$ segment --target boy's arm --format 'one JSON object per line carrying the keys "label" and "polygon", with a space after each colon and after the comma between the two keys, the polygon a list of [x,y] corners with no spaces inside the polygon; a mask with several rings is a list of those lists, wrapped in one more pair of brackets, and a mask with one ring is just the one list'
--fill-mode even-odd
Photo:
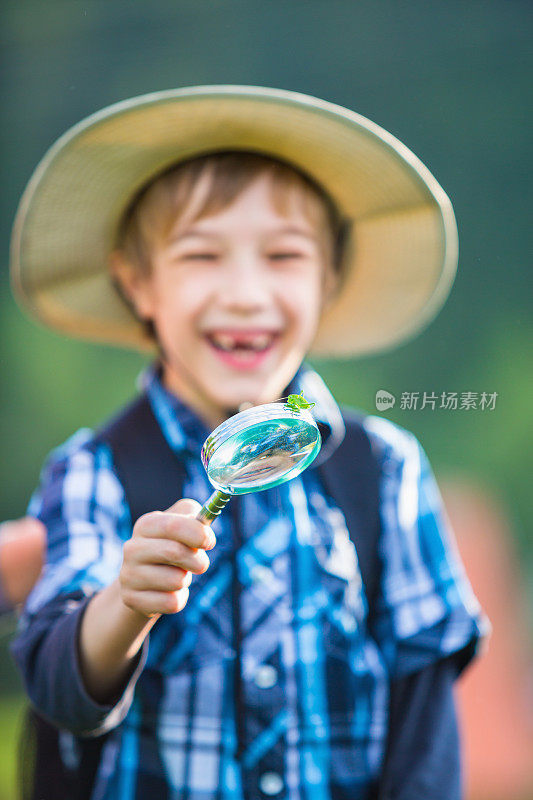
{"label": "boy's arm", "polygon": [[135,525],[131,539],[125,544],[123,562],[118,579],[95,595],[86,607],[81,623],[79,635],[79,657],[81,674],[86,688],[93,699],[102,704],[117,702],[125,689],[145,638],[161,614],[180,612],[187,603],[188,591],[193,572],[200,574],[206,571],[209,561],[203,549],[213,548],[215,541],[213,533],[194,518],[200,506],[193,500],[180,500],[166,512],[154,512],[141,517]]}
{"label": "boy's arm", "polygon": [[475,654],[490,628],[474,595],[460,559],[435,478],[425,452],[412,434],[382,418],[367,417],[365,426],[379,454],[381,470],[380,507],[382,526],[379,549],[382,568],[379,595],[373,609],[372,631],[388,665],[391,685],[391,702],[388,745],[379,800],[456,800],[461,796],[460,756],[452,682]]}
{"label": "boy's arm", "polygon": [[[173,509],[177,513],[155,512],[138,521],[135,531],[144,535],[131,535],[131,521],[122,486],[115,473],[109,449],[82,432],[53,454],[42,473],[40,487],[31,500],[32,513],[44,522],[48,530],[45,567],[39,581],[27,600],[11,650],[18,664],[30,698],[40,714],[58,726],[80,735],[98,735],[120,723],[129,709],[135,684],[143,668],[145,649],[140,647],[158,614],[178,611],[184,605],[188,594],[186,572],[177,565],[185,552],[173,538],[176,524],[193,527],[205,550],[210,546],[208,529],[194,519],[183,519],[196,513],[197,509]],[[205,553],[196,552],[190,571],[204,572],[209,561]],[[155,579],[166,598],[166,604],[158,607],[148,585]],[[163,542],[157,543],[156,530],[161,521],[171,519],[168,531],[161,530]],[[153,530],[146,530],[146,519],[152,517],[159,519]]]}
{"label": "boy's arm", "polygon": [[97,735],[117,725],[127,712],[136,682],[143,669],[142,646],[150,629],[162,613],[176,613],[187,603],[190,572],[203,573],[210,562],[203,550],[211,548],[215,543],[214,534],[194,518],[200,506],[192,500],[180,500],[170,511],[147,514],[138,521],[131,538],[125,545],[123,563],[118,578],[88,598],[81,588],[59,595],[22,620],[21,630],[12,645],[12,651],[21,669],[29,695],[40,714],[55,724],[79,735]]}
{"label": "boy's arm", "polygon": [[429,665],[419,671],[392,681],[389,732],[386,755],[380,781],[379,800],[459,800],[462,796],[461,777],[460,748],[453,685],[458,673],[458,666],[455,658],[451,657]]}

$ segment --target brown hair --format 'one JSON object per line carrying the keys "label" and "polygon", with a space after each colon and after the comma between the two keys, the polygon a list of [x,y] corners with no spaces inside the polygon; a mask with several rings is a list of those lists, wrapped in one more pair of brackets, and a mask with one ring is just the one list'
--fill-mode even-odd
{"label": "brown hair", "polygon": [[135,195],[122,219],[117,238],[117,246],[131,264],[146,274],[150,272],[150,252],[154,244],[166,237],[177,220],[189,209],[194,191],[201,180],[206,180],[208,188],[194,214],[194,220],[217,212],[227,207],[258,175],[267,174],[271,177],[273,202],[278,213],[286,214],[297,193],[303,203],[304,211],[324,232],[325,255],[336,271],[340,272],[345,240],[349,223],[342,215],[333,201],[317,182],[297,168],[280,160],[262,154],[243,151],[219,151],[191,159],[172,166],[154,178]]}

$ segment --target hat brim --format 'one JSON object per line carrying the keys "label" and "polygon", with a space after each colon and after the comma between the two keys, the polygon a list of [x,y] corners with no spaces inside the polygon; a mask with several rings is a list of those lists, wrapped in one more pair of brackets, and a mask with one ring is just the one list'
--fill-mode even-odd
{"label": "hat brim", "polygon": [[17,213],[12,237],[11,266],[15,292],[29,311],[48,326],[77,337],[142,348],[148,345],[144,330],[117,293],[108,274],[109,255],[115,244],[118,223],[133,196],[149,179],[172,164],[212,151],[235,149],[255,151],[290,162],[320,182],[346,216],[354,221],[355,234],[348,241],[343,287],[324,314],[311,353],[321,356],[348,356],[383,351],[413,336],[438,312],[450,290],[457,266],[457,230],[451,203],[437,181],[413,153],[389,133],[367,119],[339,106],[295,92],[248,86],[204,86],[157,92],[117,103],[85,119],[62,136],[45,155],[28,184]]}

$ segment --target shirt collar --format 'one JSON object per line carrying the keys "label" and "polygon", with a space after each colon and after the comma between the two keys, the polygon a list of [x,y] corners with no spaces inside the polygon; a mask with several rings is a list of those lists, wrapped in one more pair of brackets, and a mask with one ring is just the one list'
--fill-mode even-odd
{"label": "shirt collar", "polygon": [[327,460],[345,438],[345,426],[340,408],[320,375],[304,362],[289,385],[288,393],[303,394],[308,401],[316,403],[312,413],[319,427],[322,438],[322,445],[321,450],[315,462],[315,466]]}
{"label": "shirt collar", "polygon": [[[142,372],[139,378],[138,387],[146,392],[155,415],[168,442],[174,451],[187,451],[198,456],[205,440],[211,431],[195,412],[163,385],[161,377],[161,366],[159,362],[155,362]],[[304,394],[306,399],[315,404],[312,412],[320,429],[323,442],[317,463],[325,461],[344,439],[345,427],[340,409],[323,380],[311,367],[303,363],[286,389],[286,393]]]}
{"label": "shirt collar", "polygon": [[154,414],[168,443],[175,452],[186,451],[198,455],[205,440],[211,432],[207,426],[190,407],[165,387],[162,381],[162,370],[160,362],[156,361],[142,373],[138,382],[140,388],[146,392]]}

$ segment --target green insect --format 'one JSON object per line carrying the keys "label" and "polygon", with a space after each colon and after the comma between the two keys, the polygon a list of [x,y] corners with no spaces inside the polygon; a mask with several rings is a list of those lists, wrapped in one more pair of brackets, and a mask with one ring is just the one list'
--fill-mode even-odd
{"label": "green insect", "polygon": [[297,413],[302,410],[314,408],[315,403],[310,403],[303,397],[303,392],[300,394],[292,394],[288,396],[287,401],[284,407],[292,412]]}

